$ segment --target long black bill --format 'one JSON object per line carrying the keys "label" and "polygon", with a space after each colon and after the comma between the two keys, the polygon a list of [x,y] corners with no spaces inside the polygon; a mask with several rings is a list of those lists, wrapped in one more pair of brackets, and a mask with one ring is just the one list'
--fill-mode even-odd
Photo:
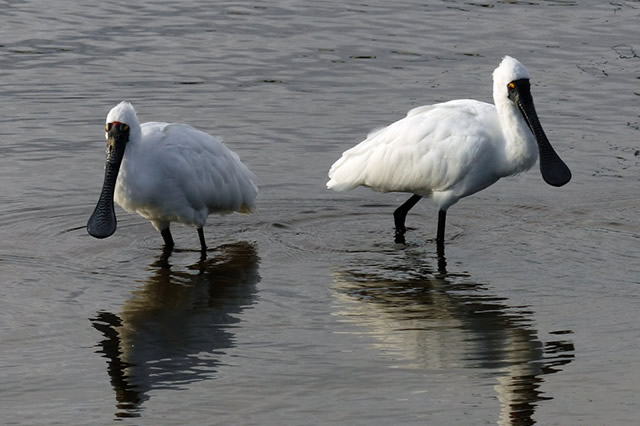
{"label": "long black bill", "polygon": [[87,230],[90,235],[97,238],[105,238],[110,236],[116,231],[117,223],[114,206],[114,192],[118,174],[124,153],[125,147],[128,140],[128,127],[125,132],[120,125],[113,125],[109,130],[108,135],[105,172],[103,187],[97,204],[87,224]]}
{"label": "long black bill", "polygon": [[568,167],[557,154],[546,137],[538,118],[530,91],[530,83],[528,79],[514,80],[515,88],[509,91],[509,97],[515,102],[534,136],[537,142],[539,150],[540,169],[543,179],[550,185],[558,187],[563,186],[571,180],[571,172]]}

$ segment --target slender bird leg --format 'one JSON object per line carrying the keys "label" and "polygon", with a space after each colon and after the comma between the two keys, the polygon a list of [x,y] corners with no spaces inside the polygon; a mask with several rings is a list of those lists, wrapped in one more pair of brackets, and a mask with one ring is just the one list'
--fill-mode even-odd
{"label": "slender bird leg", "polygon": [[415,204],[423,197],[414,194],[403,204],[394,211],[394,219],[396,231],[395,232],[395,243],[405,243],[404,235],[406,231],[405,222],[406,216],[409,210],[415,206]]}
{"label": "slender bird leg", "polygon": [[437,235],[436,242],[438,246],[438,248],[443,248],[444,246],[444,238],[446,219],[446,210],[439,210],[438,218],[438,222]]}
{"label": "slender bird leg", "polygon": [[207,248],[204,236],[203,228],[197,228],[199,238],[201,246],[201,250],[202,252],[206,252]]}
{"label": "slender bird leg", "polygon": [[169,227],[168,227],[160,232],[163,238],[165,243],[165,247],[168,249],[172,249],[174,246],[174,242]]}
{"label": "slender bird leg", "polygon": [[446,261],[444,245],[443,243],[441,244],[437,243],[437,258],[438,270],[439,278],[443,278],[447,276],[447,261]]}
{"label": "slender bird leg", "polygon": [[171,266],[168,261],[174,249],[170,248],[169,248],[165,245],[163,248],[162,253],[157,261],[152,264],[152,266],[157,267],[161,269],[170,269]]}

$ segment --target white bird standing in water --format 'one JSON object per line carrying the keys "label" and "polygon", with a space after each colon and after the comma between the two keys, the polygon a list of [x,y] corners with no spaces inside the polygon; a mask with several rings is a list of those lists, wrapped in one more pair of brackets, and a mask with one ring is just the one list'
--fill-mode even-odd
{"label": "white bird standing in water", "polygon": [[363,142],[348,150],[331,167],[327,187],[336,191],[346,191],[362,185],[380,192],[406,192],[414,194],[394,212],[396,242],[404,243],[405,219],[408,212],[422,197],[431,197],[439,208],[437,243],[443,245],[447,209],[460,199],[484,189],[503,177],[514,175],[530,169],[540,156],[540,168],[543,179],[552,186],[564,186],[571,178],[571,172],[552,148],[539,122],[530,92],[529,71],[517,60],[506,55],[493,73],[493,96],[495,105],[468,99],[458,100],[412,109],[406,117],[382,129],[372,132]]}
{"label": "white bird standing in water", "polygon": [[254,207],[258,190],[255,183],[256,177],[240,160],[237,154],[230,150],[217,138],[184,124],[175,124],[160,122],[139,123],[135,110],[129,102],[122,102],[110,110],[106,120],[106,133],[107,145],[104,183],[98,203],[87,224],[88,233],[97,238],[107,238],[115,232],[117,224],[113,201],[130,213],[136,213],[149,220],[156,230],[160,232],[168,249],[173,249],[174,243],[169,227],[171,222],[177,222],[197,227],[202,251],[206,250],[203,228],[210,213],[224,214],[234,212],[249,213]]}

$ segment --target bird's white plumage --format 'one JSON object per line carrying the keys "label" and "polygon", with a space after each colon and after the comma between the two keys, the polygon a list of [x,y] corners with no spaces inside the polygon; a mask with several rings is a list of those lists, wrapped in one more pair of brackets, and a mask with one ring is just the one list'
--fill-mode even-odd
{"label": "bird's white plumage", "polygon": [[186,125],[157,122],[148,122],[141,125],[131,104],[122,102],[111,110],[107,118],[107,124],[115,121],[130,125],[130,134],[116,183],[114,201],[130,213],[136,213],[151,221],[154,227],[159,231],[166,229],[171,221],[200,227],[204,226],[210,213],[250,212],[254,207],[258,190],[255,182],[255,175],[240,161],[239,157],[222,143],[220,139]]}
{"label": "bird's white plumage", "polygon": [[530,75],[528,71],[524,66],[524,65],[514,58],[509,56],[505,56],[498,67],[493,71],[493,80],[494,84],[493,86],[494,96],[496,94],[505,93],[505,88],[508,83],[521,79],[530,79]]}
{"label": "bird's white plumage", "polygon": [[494,73],[494,105],[470,99],[457,100],[413,109],[403,118],[382,129],[372,132],[364,141],[343,153],[342,157],[331,166],[327,187],[337,191],[346,191],[361,185],[382,192],[408,192],[432,198],[441,210],[445,210],[462,198],[488,187],[502,177],[516,174],[529,169],[535,164],[538,154],[536,142],[524,119],[508,96],[507,84],[512,81],[529,77],[528,72],[520,62],[510,57],[505,57]]}

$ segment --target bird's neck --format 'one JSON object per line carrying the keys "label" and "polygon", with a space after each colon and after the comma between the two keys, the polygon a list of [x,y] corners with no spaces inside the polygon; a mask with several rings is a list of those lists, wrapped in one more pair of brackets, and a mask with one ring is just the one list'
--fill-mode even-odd
{"label": "bird's neck", "polygon": [[129,172],[130,165],[136,163],[136,161],[130,162],[131,159],[140,156],[141,142],[141,134],[142,132],[139,124],[136,126],[132,124],[129,137],[129,141],[127,142],[120,169],[118,181],[122,181]]}
{"label": "bird's neck", "polygon": [[498,117],[505,142],[504,147],[505,169],[505,175],[511,175],[523,172],[529,169],[535,164],[538,157],[538,151],[536,142],[534,137],[519,111],[509,99],[504,100],[495,100]]}
{"label": "bird's neck", "polygon": [[132,125],[131,124],[129,145],[137,146],[140,144],[142,137],[142,129],[140,123],[136,122],[136,123]]}

